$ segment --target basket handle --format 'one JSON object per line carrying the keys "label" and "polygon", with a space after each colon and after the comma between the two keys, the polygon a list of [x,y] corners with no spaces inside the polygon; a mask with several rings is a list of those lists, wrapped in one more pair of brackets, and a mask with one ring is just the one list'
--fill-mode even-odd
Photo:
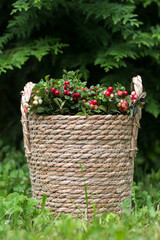
{"label": "basket handle", "polygon": [[[136,156],[136,152],[137,148],[136,149],[137,144],[138,130],[140,126],[139,122],[141,118],[142,112],[140,106],[137,106],[138,110],[136,114],[133,118],[133,128],[131,142],[131,148],[130,157],[134,157]],[[142,98],[140,97],[145,97],[146,93],[143,92],[143,88],[141,76],[137,75],[137,76],[132,78],[131,87],[131,91],[135,91],[138,96],[138,99]]]}
{"label": "basket handle", "polygon": [[138,96],[140,96],[142,94],[143,90],[143,88],[141,76],[137,75],[137,76],[132,78],[131,87],[131,91],[135,91]]}
{"label": "basket handle", "polygon": [[21,91],[21,107],[20,105],[21,113],[21,119],[23,130],[24,143],[25,151],[25,156],[28,157],[30,156],[30,146],[29,137],[28,120],[28,112],[27,114],[24,110],[25,108],[25,104],[28,100],[29,101],[31,95],[32,89],[35,85],[34,83],[30,82],[28,82],[25,86],[23,91]]}

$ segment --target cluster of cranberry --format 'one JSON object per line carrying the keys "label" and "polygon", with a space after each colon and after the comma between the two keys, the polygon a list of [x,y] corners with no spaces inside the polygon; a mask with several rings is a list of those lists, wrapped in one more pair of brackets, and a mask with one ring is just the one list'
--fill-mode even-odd
{"label": "cluster of cranberry", "polygon": [[128,110],[128,104],[126,100],[122,100],[127,96],[128,96],[128,92],[127,91],[123,91],[119,90],[116,92],[115,93],[113,87],[109,86],[111,87],[108,87],[108,89],[103,91],[103,92],[105,96],[111,98],[109,99],[113,99],[116,95],[117,96],[120,98],[124,98],[120,100],[116,105],[117,109],[121,112],[124,112]]}
{"label": "cluster of cranberry", "polygon": [[[63,90],[64,95],[72,96],[71,95],[70,93],[67,89],[67,85],[70,85],[70,82],[69,81],[65,81],[64,85],[65,83],[64,87],[63,85],[64,91]],[[52,89],[51,87],[51,92],[54,93],[55,96],[59,96],[60,94],[59,90],[57,90],[53,87]]]}
{"label": "cluster of cranberry", "polygon": [[[81,97],[81,96],[79,92],[73,93],[71,94],[69,90],[70,83],[69,81],[65,81],[63,87],[64,88],[63,93],[64,95],[71,96],[75,102],[76,101]],[[97,105],[98,101],[94,99],[95,100],[89,101],[90,106],[94,109],[97,109],[98,107]],[[59,96],[60,94],[60,92],[53,87],[52,89],[51,87],[51,91],[55,96]],[[86,90],[88,90],[88,88],[82,88],[81,91]],[[96,90],[90,89],[90,92],[93,92]],[[86,99],[82,99],[82,101],[87,102],[87,100]],[[92,93],[92,96],[96,96],[94,95],[96,94]],[[97,91],[98,93],[98,90]]]}
{"label": "cluster of cranberry", "polygon": [[90,107],[93,109],[97,110],[98,108],[98,101],[95,99],[91,100],[93,101],[89,101]]}
{"label": "cluster of cranberry", "polygon": [[106,97],[111,97],[112,98],[116,95],[119,97],[124,97],[128,95],[128,93],[129,92],[125,91],[118,90],[117,93],[116,92],[114,96],[113,89],[114,91],[113,87],[108,87],[108,90],[104,90],[103,93],[104,93]]}
{"label": "cluster of cranberry", "polygon": [[55,96],[59,96],[60,94],[59,90],[54,89],[56,88],[51,88],[51,92],[54,93]]}
{"label": "cluster of cranberry", "polygon": [[122,100],[122,98],[118,104],[117,102],[117,106],[116,104],[118,110],[121,112],[124,112],[128,110],[128,104],[126,100]]}
{"label": "cluster of cranberry", "polygon": [[113,91],[113,87],[108,87],[108,91],[106,90],[103,91],[104,95],[107,97],[112,97],[110,98],[114,97],[114,94],[112,93]]}
{"label": "cluster of cranberry", "polygon": [[135,91],[132,91],[130,96],[131,98],[132,104],[134,104],[138,97],[138,96]]}
{"label": "cluster of cranberry", "polygon": [[[136,103],[141,104],[138,99],[138,96],[135,91],[131,92],[130,96],[123,86],[116,84],[107,88],[99,85],[95,86],[91,86],[90,88],[86,87],[85,83],[78,79],[71,71],[72,77],[68,76],[58,80],[52,79],[47,79],[46,82],[42,81],[40,85],[36,85],[32,92],[30,101],[26,102],[24,111],[27,113],[41,113],[42,110],[46,114],[49,108],[49,114],[58,113],[58,111],[63,114],[74,114],[78,113],[91,114],[105,114],[114,112],[118,111],[122,113],[129,113],[129,109],[130,111]],[[50,102],[53,101],[53,104]]]}
{"label": "cluster of cranberry", "polygon": [[[64,95],[71,96],[72,97],[74,101],[78,101],[76,100],[80,97],[80,93],[76,92],[77,93],[72,93],[71,95],[70,91],[69,91],[67,86],[71,85],[70,84],[70,82],[69,81],[65,81],[63,86],[64,90],[63,91]],[[53,87],[52,89],[51,87],[51,92],[54,93],[55,96],[59,96],[60,94],[60,92]]]}

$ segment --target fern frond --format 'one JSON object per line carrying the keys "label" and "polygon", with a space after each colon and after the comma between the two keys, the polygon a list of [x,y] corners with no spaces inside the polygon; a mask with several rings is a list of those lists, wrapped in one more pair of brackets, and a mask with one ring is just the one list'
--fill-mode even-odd
{"label": "fern frond", "polygon": [[46,37],[46,38],[37,40],[27,43],[20,44],[19,47],[12,48],[5,51],[0,56],[0,73],[5,72],[9,69],[13,69],[14,67],[21,68],[24,63],[32,56],[36,57],[38,60],[39,61],[46,55],[50,53],[50,52],[54,52],[54,54],[62,53],[62,48],[68,46],[67,44],[59,43],[58,39],[55,39],[50,37]]}

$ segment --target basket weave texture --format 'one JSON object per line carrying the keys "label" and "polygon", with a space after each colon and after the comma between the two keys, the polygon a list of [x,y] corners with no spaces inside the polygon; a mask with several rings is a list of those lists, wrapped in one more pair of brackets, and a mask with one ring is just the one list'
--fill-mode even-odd
{"label": "basket weave texture", "polygon": [[[29,167],[33,198],[41,199],[44,193],[48,196],[46,206],[50,208],[54,213],[72,213],[74,216],[81,212],[75,207],[75,203],[84,213],[86,210],[86,200],[85,196],[84,183],[87,185],[88,199],[88,217],[93,217],[93,209],[92,198],[98,209],[100,214],[110,211],[119,212],[121,207],[118,205],[128,198],[131,198],[131,188],[133,179],[134,165],[134,158],[137,149],[136,145],[139,123],[139,116],[131,117],[127,115],[103,115],[81,116],[60,115],[46,116],[40,116],[36,115],[32,116],[24,115],[23,106],[24,98],[27,99],[26,95],[30,96],[31,90],[34,85],[28,84],[23,92],[21,109],[22,111],[22,119],[24,139],[26,154]],[[84,170],[85,177],[84,179],[79,163],[80,161]]]}

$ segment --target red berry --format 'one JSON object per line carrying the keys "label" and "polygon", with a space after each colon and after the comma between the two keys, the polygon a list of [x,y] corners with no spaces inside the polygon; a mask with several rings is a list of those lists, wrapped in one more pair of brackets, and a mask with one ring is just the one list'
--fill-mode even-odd
{"label": "red berry", "polygon": [[66,96],[68,92],[69,91],[65,90],[63,92]]}
{"label": "red berry", "polygon": [[128,94],[128,92],[126,91],[124,91],[124,95],[127,96]]}
{"label": "red berry", "polygon": [[71,83],[69,81],[65,81],[65,85],[69,85]]}
{"label": "red berry", "polygon": [[57,90],[55,90],[54,94],[57,96],[59,96],[59,91]]}
{"label": "red berry", "polygon": [[137,93],[136,95],[135,93],[134,98],[137,99],[138,97]]}
{"label": "red berry", "polygon": [[28,111],[28,109],[25,108],[24,111],[26,114]]}
{"label": "red berry", "polygon": [[90,103],[90,106],[93,107],[94,106],[93,103]]}
{"label": "red berry", "polygon": [[75,93],[72,93],[71,96],[72,97],[74,98],[75,97]]}
{"label": "red berry", "polygon": [[111,92],[113,91],[113,87],[108,87],[108,91]]}
{"label": "red berry", "polygon": [[35,100],[31,103],[35,106],[39,105],[38,104],[38,101],[36,100]]}
{"label": "red berry", "polygon": [[89,101],[90,106],[92,103],[93,105],[92,101]]}
{"label": "red berry", "polygon": [[88,89],[86,88],[82,88],[81,91],[86,90]]}
{"label": "red berry", "polygon": [[67,87],[66,84],[65,86],[64,84],[63,87],[66,91]]}
{"label": "red berry", "polygon": [[124,111],[127,111],[128,110],[128,106],[125,106]]}
{"label": "red berry", "polygon": [[76,101],[77,99],[77,97],[73,97],[73,100]]}
{"label": "red berry", "polygon": [[106,91],[105,94],[105,96],[109,97],[111,94],[109,91]]}
{"label": "red berry", "polygon": [[77,98],[80,97],[80,93],[77,92],[75,95]]}
{"label": "red berry", "polygon": [[119,108],[121,107],[121,103],[119,101],[116,106]]}
{"label": "red berry", "polygon": [[133,99],[135,97],[132,95],[130,95],[131,99]]}
{"label": "red berry", "polygon": [[97,105],[98,101],[94,99],[93,102],[92,100],[93,105]]}
{"label": "red berry", "polygon": [[126,105],[127,105],[127,101],[125,100],[122,102]]}
{"label": "red berry", "polygon": [[55,88],[51,88],[51,92],[55,92]]}
{"label": "red berry", "polygon": [[126,105],[123,101],[123,103],[121,103],[121,107],[124,108],[126,107]]}
{"label": "red berry", "polygon": [[94,109],[97,110],[98,109],[98,105],[94,105]]}
{"label": "red berry", "polygon": [[121,95],[119,96],[121,96],[125,95],[124,94],[123,90],[122,92],[121,90],[119,94]]}
{"label": "red berry", "polygon": [[69,91],[67,91],[67,95],[70,96],[71,95]]}
{"label": "red berry", "polygon": [[133,103],[137,100],[133,99],[132,102]]}
{"label": "red berry", "polygon": [[118,90],[117,93],[118,96],[123,96],[123,91]]}
{"label": "red berry", "polygon": [[103,92],[104,96],[105,95],[107,91],[105,89]]}

